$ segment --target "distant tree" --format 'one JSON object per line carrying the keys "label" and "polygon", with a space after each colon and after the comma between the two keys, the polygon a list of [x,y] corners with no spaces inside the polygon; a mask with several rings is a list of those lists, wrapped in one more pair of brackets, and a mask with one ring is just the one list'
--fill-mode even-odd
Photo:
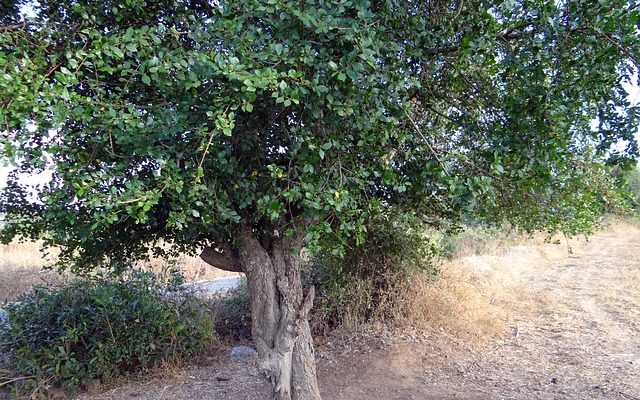
{"label": "distant tree", "polygon": [[[610,182],[602,178],[602,163],[629,165],[638,152],[633,136],[639,110],[628,103],[620,81],[630,81],[639,64],[638,5],[625,0],[387,1],[194,0],[122,1],[42,0],[30,6],[35,17],[24,21],[15,2],[3,2],[0,32],[0,157],[19,163],[18,173],[33,174],[51,166],[54,175],[33,200],[17,173],[10,178],[0,206],[8,222],[1,232],[5,241],[19,235],[61,248],[60,264],[81,272],[100,266],[120,270],[151,253],[167,255],[204,248],[202,258],[218,268],[246,273],[252,298],[252,331],[262,370],[271,378],[276,399],[319,399],[312,342],[307,317],[315,292],[302,292],[300,248],[317,246],[325,233],[362,240],[367,220],[388,205],[411,209],[432,225],[455,223],[465,213],[496,221],[507,220],[525,229],[588,230],[603,206],[601,193],[610,189]],[[610,150],[619,140],[628,143],[622,152]]]}
{"label": "distant tree", "polygon": [[626,171],[615,171],[614,176],[621,181],[623,186],[627,191],[627,196],[631,203],[632,208],[636,211],[636,213],[640,212],[640,170],[637,168]]}

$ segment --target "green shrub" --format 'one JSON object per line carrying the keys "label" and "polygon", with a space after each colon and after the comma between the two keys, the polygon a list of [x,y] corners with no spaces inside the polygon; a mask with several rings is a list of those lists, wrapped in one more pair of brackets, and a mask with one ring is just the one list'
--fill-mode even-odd
{"label": "green shrub", "polygon": [[623,180],[626,191],[626,195],[630,204],[632,209],[634,210],[636,214],[640,214],[640,170],[636,168],[632,170],[626,171],[621,174]]}
{"label": "green shrub", "polygon": [[311,318],[312,330],[314,334],[324,334],[329,330],[337,326],[353,329],[364,323],[376,320],[392,319],[398,302],[403,300],[403,295],[418,272],[426,272],[429,276],[438,274],[436,259],[438,253],[436,247],[426,234],[425,225],[411,215],[395,214],[392,209],[388,214],[371,220],[368,225],[365,240],[362,245],[351,244],[348,252],[342,256],[327,250],[313,255],[306,271],[305,284],[316,286],[316,299]]}
{"label": "green shrub", "polygon": [[251,312],[250,295],[247,284],[246,278],[243,278],[238,286],[222,294],[217,297],[213,306],[214,312],[214,322],[216,334],[223,338],[234,340],[251,338]]}
{"label": "green shrub", "polygon": [[[336,327],[355,328],[362,324],[376,319],[380,320],[393,317],[394,310],[418,272],[433,276],[439,272],[436,265],[436,247],[426,234],[425,226],[410,215],[396,215],[390,214],[370,221],[364,243],[356,246],[354,238],[350,251],[343,255],[327,250],[312,255],[304,270],[304,286],[314,285],[316,289],[315,303],[310,316],[310,322],[314,335],[322,335]],[[251,338],[251,318],[250,295],[244,279],[238,287],[215,298],[213,307],[216,335],[233,340]],[[324,248],[331,249],[337,247],[329,242]]]}
{"label": "green shrub", "polygon": [[213,332],[212,324],[206,308],[194,297],[181,290],[177,279],[164,284],[152,273],[136,271],[124,277],[109,279],[78,280],[60,287],[37,287],[6,307],[11,327],[0,332],[0,352],[10,355],[9,376],[0,377],[6,382],[20,376],[13,384],[14,392],[38,397],[55,388],[73,392],[95,378],[108,382],[120,375],[140,373],[164,361],[195,355],[209,343]]}

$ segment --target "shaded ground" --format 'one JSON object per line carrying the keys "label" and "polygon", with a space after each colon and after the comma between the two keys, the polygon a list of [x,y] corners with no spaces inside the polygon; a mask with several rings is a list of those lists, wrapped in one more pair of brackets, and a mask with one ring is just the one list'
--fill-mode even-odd
{"label": "shaded ground", "polygon": [[[640,400],[640,227],[622,226],[591,238],[588,244],[576,247],[575,253],[543,262],[530,260],[531,249],[520,247],[501,257],[472,257],[462,262],[462,268],[472,269],[478,278],[492,276],[511,293],[505,306],[513,307],[510,325],[503,336],[481,347],[473,346],[443,330],[428,333],[394,332],[369,333],[358,340],[345,342],[331,337],[318,348],[319,379],[324,399],[354,400],[385,399],[610,399]],[[252,362],[232,362],[222,353],[219,358],[211,358],[207,365],[179,370],[143,383],[134,383],[111,389],[97,395],[84,395],[77,398],[90,400],[109,399],[267,399],[268,388],[255,370]]]}

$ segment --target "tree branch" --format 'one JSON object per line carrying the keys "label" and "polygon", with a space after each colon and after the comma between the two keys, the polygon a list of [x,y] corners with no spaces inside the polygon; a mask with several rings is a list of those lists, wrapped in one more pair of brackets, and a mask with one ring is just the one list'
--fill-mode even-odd
{"label": "tree branch", "polygon": [[20,30],[24,30],[26,27],[26,21],[24,21],[16,24],[0,26],[0,31],[5,34],[13,31]]}
{"label": "tree branch", "polygon": [[229,245],[216,248],[210,247],[205,247],[200,254],[201,259],[208,264],[216,268],[232,272],[244,272],[241,265],[239,258],[232,250]]}

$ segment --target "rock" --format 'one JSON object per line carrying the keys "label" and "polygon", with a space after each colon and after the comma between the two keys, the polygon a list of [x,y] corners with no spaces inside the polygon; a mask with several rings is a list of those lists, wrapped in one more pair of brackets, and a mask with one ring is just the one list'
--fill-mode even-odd
{"label": "rock", "polygon": [[9,316],[6,310],[0,308],[0,329],[3,329],[11,327],[10,326],[9,320]]}
{"label": "rock", "polygon": [[101,383],[100,379],[92,379],[87,383],[86,388],[87,392],[90,394],[97,394],[100,392],[101,388]]}
{"label": "rock", "polygon": [[216,375],[216,380],[221,381],[229,381],[231,380],[231,376],[227,374],[223,373]]}
{"label": "rock", "polygon": [[243,361],[251,359],[257,357],[257,352],[250,347],[246,346],[236,346],[231,349],[230,356],[231,359],[237,361]]}
{"label": "rock", "polygon": [[[9,316],[6,310],[0,308],[0,331],[10,328]],[[11,364],[10,354],[5,353],[0,355],[0,366],[3,366]],[[0,400],[3,398],[0,393]]]}
{"label": "rock", "polygon": [[319,335],[320,336],[315,336],[313,339],[314,342],[314,346],[323,346],[326,342],[327,341],[325,336]]}

